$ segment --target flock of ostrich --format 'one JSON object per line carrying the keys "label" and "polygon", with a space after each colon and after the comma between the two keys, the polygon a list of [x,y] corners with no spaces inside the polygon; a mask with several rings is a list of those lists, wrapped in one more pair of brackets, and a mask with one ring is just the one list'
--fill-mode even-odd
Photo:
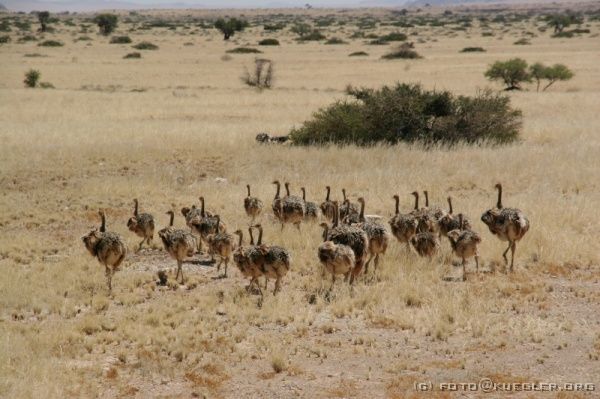
{"label": "flock of ostrich", "polygon": [[[242,203],[249,219],[249,244],[245,246],[243,230],[239,229],[230,234],[220,216],[205,210],[204,197],[200,197],[200,208],[193,206],[180,209],[190,230],[178,229],[173,226],[175,214],[173,210],[167,212],[170,219],[169,226],[157,231],[165,249],[177,263],[176,281],[184,282],[182,264],[185,259],[203,251],[201,246],[205,244],[212,259],[219,258],[217,273],[224,263],[223,277],[227,277],[227,269],[231,258],[244,277],[250,279],[249,290],[254,286],[262,296],[259,279],[264,276],[264,289],[268,289],[268,280],[275,279],[274,295],[280,290],[282,280],[291,268],[291,255],[289,250],[280,246],[263,244],[263,226],[254,222],[264,211],[264,201],[251,195],[250,185],[246,185],[247,194]],[[289,182],[284,184],[286,195],[282,195],[280,182],[275,180],[276,191],[272,204],[273,215],[281,224],[282,231],[285,224],[294,224],[300,232],[300,224],[307,221],[318,222],[323,229],[323,242],[317,247],[317,256],[325,271],[331,274],[333,288],[337,276],[341,275],[352,285],[359,274],[367,273],[372,260],[376,269],[380,258],[385,254],[391,237],[382,217],[377,215],[365,215],[365,200],[361,197],[354,204],[342,189],[343,201],[331,200],[331,188],[326,186],[326,198],[320,205],[306,200],[306,191],[301,187],[302,197],[290,194]],[[466,280],[466,266],[468,259],[473,258],[479,272],[478,246],[482,237],[473,230],[471,221],[461,213],[454,215],[450,196],[447,211],[429,204],[428,192],[424,190],[425,206],[419,207],[419,192],[410,193],[414,196],[414,209],[406,214],[399,211],[399,195],[394,195],[395,213],[388,222],[392,235],[410,251],[414,250],[420,256],[431,258],[439,251],[442,239],[447,238],[454,254],[462,260],[462,280]],[[521,209],[505,208],[502,203],[502,184],[495,185],[498,193],[496,206],[484,212],[480,218],[494,236],[509,243],[502,256],[508,265],[507,252],[511,250],[510,272],[513,271],[516,243],[524,237],[531,225]],[[120,235],[106,230],[106,213],[100,209],[101,227],[93,229],[82,239],[87,250],[105,266],[108,289],[112,291],[112,277],[127,256],[127,246]],[[127,222],[128,229],[143,239],[136,250],[141,250],[144,243],[150,245],[155,233],[155,221],[152,214],[138,212],[139,203],[135,198],[133,215]],[[256,244],[253,232],[258,232]],[[163,278],[167,275],[159,271]]]}

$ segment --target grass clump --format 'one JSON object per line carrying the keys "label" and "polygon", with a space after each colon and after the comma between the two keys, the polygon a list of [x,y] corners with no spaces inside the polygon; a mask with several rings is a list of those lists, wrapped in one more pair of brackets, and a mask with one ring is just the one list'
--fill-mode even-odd
{"label": "grass clump", "polygon": [[138,50],[155,50],[159,49],[159,47],[151,42],[144,41],[132,46],[132,47]]}
{"label": "grass clump", "polygon": [[465,47],[460,51],[461,53],[474,52],[483,52],[487,51],[483,48],[481,47]]}
{"label": "grass clump", "polygon": [[142,57],[141,53],[137,52],[127,53],[123,58],[126,59],[138,59],[142,58]]}
{"label": "grass clump", "polygon": [[292,129],[291,134],[292,142],[297,145],[350,144],[365,146],[380,143],[395,144],[400,142],[451,145],[461,143],[475,144],[480,143],[504,144],[513,142],[518,139],[521,126],[521,111],[510,107],[510,97],[489,90],[481,91],[475,96],[457,96],[447,91],[427,91],[417,84],[398,84],[392,87],[385,86],[377,90],[348,88],[347,92],[354,100],[339,101],[316,112],[311,120],[304,122],[301,127]]}
{"label": "grass clump", "polygon": [[33,88],[37,87],[41,74],[38,70],[37,70],[32,69],[27,72],[26,71],[24,82],[25,86],[29,88]]}
{"label": "grass clump", "polygon": [[367,56],[370,55],[366,52],[362,51],[358,51],[349,54],[350,57],[361,56]]}
{"label": "grass clump", "polygon": [[276,39],[270,38],[266,38],[268,39],[264,39],[258,42],[258,45],[265,46],[276,46],[280,45],[280,42]]}
{"label": "grass clump", "polygon": [[10,43],[9,42],[11,41],[11,37],[8,35],[2,35],[4,36],[0,36],[0,44]]}
{"label": "grass clump", "polygon": [[230,50],[225,51],[231,54],[252,54],[261,53],[263,52],[259,50],[254,48],[248,47],[238,47]]}
{"label": "grass clump", "polygon": [[528,39],[524,38],[518,40],[513,43],[515,45],[530,45],[531,43]]}
{"label": "grass clump", "polygon": [[110,41],[109,43],[112,44],[128,44],[132,43],[132,41],[130,37],[128,36],[113,36]]}
{"label": "grass clump", "polygon": [[47,47],[62,47],[64,44],[62,42],[54,40],[47,40],[38,44],[38,46]]}
{"label": "grass clump", "polygon": [[414,50],[406,47],[402,47],[398,49],[386,54],[382,56],[382,59],[388,59],[386,60],[395,59],[418,59],[423,57]]}
{"label": "grass clump", "polygon": [[347,42],[339,38],[334,37],[329,39],[323,44],[330,45],[347,44]]}

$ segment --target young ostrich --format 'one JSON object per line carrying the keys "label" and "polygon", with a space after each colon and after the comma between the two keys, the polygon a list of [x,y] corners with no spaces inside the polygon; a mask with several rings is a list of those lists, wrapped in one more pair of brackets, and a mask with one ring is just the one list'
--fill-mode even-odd
{"label": "young ostrich", "polygon": [[365,263],[365,260],[367,256],[369,245],[367,234],[359,227],[347,225],[339,225],[339,210],[338,203],[334,201],[335,213],[332,228],[328,230],[327,241],[331,241],[334,243],[348,246],[353,250],[355,258],[355,264],[350,275],[350,284],[353,284],[355,277],[360,274]]}
{"label": "young ostrich", "polygon": [[462,259],[463,280],[466,280],[466,267],[467,259],[471,257],[475,258],[477,273],[478,271],[478,244],[481,243],[481,238],[479,234],[469,229],[465,228],[462,212],[458,217],[459,228],[451,231],[447,234],[451,244],[454,254]]}
{"label": "young ostrich", "polygon": [[[262,292],[258,283],[258,278],[263,275],[262,268],[264,261],[264,255],[259,248],[255,246],[251,235],[250,246],[243,246],[243,232],[239,229],[234,232],[234,234],[239,236],[239,239],[237,247],[233,253],[233,259],[238,269],[245,278],[251,278],[250,282],[247,287],[248,291],[255,283],[262,296]],[[249,230],[251,234],[251,226]]]}
{"label": "young ostrich", "polygon": [[301,187],[302,195],[302,200],[304,201],[305,205],[305,220],[310,221],[316,221],[319,219],[320,215],[321,212],[319,207],[315,202],[307,201],[306,200],[306,192],[305,187]]}
{"label": "young ostrich", "polygon": [[277,180],[273,183],[277,185],[277,192],[273,203],[273,207],[278,206],[279,210],[275,214],[281,222],[282,231],[285,223],[293,223],[300,231],[300,225],[304,218],[306,213],[306,207],[304,202],[300,197],[289,195],[289,183],[285,183],[287,195],[283,198],[279,198],[280,184]]}
{"label": "young ostrich", "polygon": [[339,219],[343,222],[353,215],[357,216],[359,214],[359,210],[358,206],[350,201],[347,197],[345,188],[342,188],[343,199],[342,206],[339,207]]}
{"label": "young ostrich", "polygon": [[261,214],[263,207],[263,203],[260,199],[256,197],[251,196],[250,184],[246,185],[247,189],[247,197],[244,198],[244,208],[246,212],[247,216],[251,217],[251,224],[253,224],[256,218]]}
{"label": "young ostrich", "polygon": [[100,210],[99,214],[101,218],[101,225],[100,229],[94,228],[86,235],[82,237],[83,243],[92,256],[96,257],[101,264],[105,266],[105,273],[109,292],[112,292],[112,278],[114,274],[119,268],[126,256],[127,252],[127,248],[121,237],[116,233],[106,231],[106,220],[104,211]]}
{"label": "young ostrich", "polygon": [[198,241],[198,251],[200,252],[202,249],[202,242],[207,240],[208,235],[215,234],[219,231],[226,231],[226,226],[223,222],[219,220],[217,224],[217,218],[209,213],[205,213],[205,202],[204,197],[200,197],[201,207],[201,213],[200,211],[201,218],[191,221],[191,225],[192,231],[195,235],[201,237]]}
{"label": "young ostrich", "polygon": [[[448,233],[453,230],[459,229],[462,227],[459,223],[458,217],[453,214],[452,198],[448,196],[447,200],[449,207],[449,211],[439,220],[438,224],[439,226],[440,238],[443,236],[447,236]],[[463,229],[472,229],[471,224],[468,218],[463,215],[463,219],[462,226]]]}
{"label": "young ostrich", "polygon": [[415,218],[418,222],[417,231],[420,232],[430,231],[435,230],[431,227],[433,223],[429,214],[426,208],[419,208],[419,195],[417,191],[411,193],[415,198],[415,203],[413,211],[410,212],[409,215]]}
{"label": "young ostrich", "polygon": [[153,238],[155,226],[154,219],[152,215],[147,213],[138,213],[138,199],[134,199],[134,209],[133,216],[128,220],[127,225],[128,229],[133,232],[138,236],[143,238],[138,247],[136,252],[139,252],[142,248],[143,243],[146,242],[149,246]]}
{"label": "young ostrich", "polygon": [[223,277],[227,277],[227,272],[228,264],[231,258],[231,256],[235,247],[235,241],[234,236],[225,232],[220,232],[219,226],[220,224],[220,215],[215,215],[217,222],[217,233],[208,235],[207,238],[208,245],[211,256],[217,255],[220,259],[220,260],[217,266],[217,272],[219,272],[222,263],[225,263],[224,273]]}
{"label": "young ostrich", "polygon": [[530,222],[521,210],[514,208],[504,208],[502,204],[502,185],[498,183],[494,186],[498,191],[498,197],[496,207],[488,210],[482,215],[481,219],[488,227],[491,233],[495,235],[502,241],[508,241],[509,245],[502,255],[507,265],[508,261],[506,255],[509,249],[511,250],[510,272],[513,272],[514,256],[516,249],[516,242],[522,239],[530,227]]}
{"label": "young ostrich", "polygon": [[175,279],[177,280],[181,273],[181,284],[184,284],[184,277],[182,267],[183,260],[187,257],[192,256],[197,246],[196,237],[190,232],[180,229],[176,229],[173,227],[174,217],[174,212],[171,210],[165,213],[170,216],[169,226],[160,230],[158,234],[162,241],[165,249],[173,259],[177,260],[177,273]]}
{"label": "young ostrich", "polygon": [[326,196],[325,201],[320,204],[320,207],[323,214],[327,219],[327,220],[332,221],[334,217],[334,207],[333,203],[330,199],[331,186],[326,186]]}
{"label": "young ostrich", "polygon": [[418,221],[412,214],[401,214],[399,211],[399,197],[397,194],[392,197],[395,201],[395,214],[389,221],[392,233],[400,243],[405,243],[410,251],[410,239],[417,233]]}
{"label": "young ostrich", "polygon": [[365,265],[365,274],[367,273],[370,262],[374,259],[375,270],[376,270],[379,262],[379,256],[385,254],[389,243],[389,233],[383,225],[374,221],[366,220],[364,215],[365,207],[365,201],[363,197],[359,197],[357,201],[361,204],[359,218],[360,222],[356,226],[362,229],[367,234],[369,245],[368,247],[369,257]]}
{"label": "young ostrich", "polygon": [[332,281],[331,290],[334,287],[336,279],[336,275],[340,274],[344,275],[344,281],[348,280],[349,276],[353,269],[356,262],[354,252],[349,246],[341,244],[336,244],[332,241],[328,241],[328,233],[329,227],[327,223],[321,223],[320,226],[324,228],[323,237],[324,241],[318,248],[318,258],[323,266],[332,276]]}
{"label": "young ostrich", "polygon": [[439,222],[443,217],[447,213],[439,207],[432,206],[430,208],[429,203],[428,191],[424,189],[425,205],[425,209],[428,215],[431,222],[430,227],[430,231],[439,233]]}
{"label": "young ostrich", "polygon": [[262,270],[265,277],[265,289],[267,289],[268,281],[270,279],[275,279],[275,287],[273,293],[275,296],[281,289],[281,282],[282,280],[290,269],[291,256],[288,250],[282,247],[273,245],[274,246],[267,246],[262,244],[263,230],[262,225],[258,224],[253,227],[259,230],[257,245],[265,253],[263,268]]}

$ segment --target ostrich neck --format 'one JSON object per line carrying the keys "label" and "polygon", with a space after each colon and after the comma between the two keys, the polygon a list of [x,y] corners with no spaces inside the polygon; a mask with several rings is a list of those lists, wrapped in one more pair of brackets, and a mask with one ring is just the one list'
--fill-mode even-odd
{"label": "ostrich neck", "polygon": [[327,187],[326,201],[330,201],[330,187]]}

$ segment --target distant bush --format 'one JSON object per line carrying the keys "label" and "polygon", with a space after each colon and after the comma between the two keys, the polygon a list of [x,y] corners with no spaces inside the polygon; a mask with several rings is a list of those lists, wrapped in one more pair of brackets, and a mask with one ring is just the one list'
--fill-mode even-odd
{"label": "distant bush", "polygon": [[28,53],[23,55],[25,56],[23,57],[31,58],[48,57],[45,55],[43,55],[39,53]]}
{"label": "distant bush", "polygon": [[265,24],[263,27],[265,31],[277,31],[285,28],[286,25],[283,23],[280,23],[276,24]]}
{"label": "distant bush", "polygon": [[530,45],[531,43],[528,39],[524,38],[518,40],[513,43],[515,45]]}
{"label": "distant bush", "polygon": [[389,59],[387,60],[396,59],[418,59],[423,57],[416,52],[410,48],[406,47],[401,47],[393,51],[382,56],[382,59]]}
{"label": "distant bush", "polygon": [[234,18],[227,20],[221,18],[216,21],[214,25],[224,36],[224,40],[229,40],[231,36],[233,36],[237,32],[242,31],[249,25],[248,22]]}
{"label": "distant bush", "polygon": [[545,17],[548,25],[554,29],[555,36],[562,33],[564,29],[572,24],[580,24],[584,21],[580,16],[570,13],[563,14],[557,14],[549,15]]}
{"label": "distant bush", "polygon": [[110,44],[128,44],[133,42],[129,36],[113,36],[110,41]]}
{"label": "distant bush", "polygon": [[100,33],[106,36],[112,33],[116,28],[118,24],[118,19],[117,15],[105,13],[106,14],[100,14],[95,17],[94,21],[97,25],[99,27]]}
{"label": "distant bush", "polygon": [[47,30],[47,25],[50,21],[50,13],[47,11],[42,11],[37,13],[39,24],[40,22],[40,31],[42,32],[46,32]]}
{"label": "distant bush", "polygon": [[265,46],[273,46],[280,45],[279,41],[276,39],[270,38],[266,38],[268,39],[264,39],[258,42],[258,45]]}
{"label": "distant bush", "polygon": [[555,38],[571,38],[575,36],[576,35],[572,32],[574,31],[562,31],[560,32],[555,33],[550,37]]}
{"label": "distant bush", "polygon": [[252,73],[249,72],[247,68],[244,68],[244,73],[242,77],[242,81],[248,86],[255,87],[261,89],[268,89],[272,87],[274,78],[274,73],[273,64],[271,60],[265,59],[255,59],[254,69]]}
{"label": "distant bush", "polygon": [[156,50],[160,47],[150,42],[144,41],[132,46],[132,47],[139,50]]}
{"label": "distant bush", "polygon": [[347,44],[348,44],[347,42],[341,39],[334,37],[329,39],[323,44],[330,45]]}
{"label": "distant bush", "polygon": [[254,48],[248,47],[238,47],[233,49],[225,51],[228,53],[235,54],[252,54],[261,53],[263,52],[259,50]]}
{"label": "distant bush", "polygon": [[378,39],[389,42],[396,41],[404,41],[407,39],[407,35],[403,33],[399,32],[393,32],[382,36]]}
{"label": "distant bush", "polygon": [[11,37],[8,35],[2,35],[4,36],[0,36],[0,44],[10,43],[9,42],[11,41]]}
{"label": "distant bush", "polygon": [[62,47],[64,44],[62,42],[53,40],[46,40],[46,41],[39,43],[38,46],[49,47]]}
{"label": "distant bush", "polygon": [[489,37],[494,36],[494,33],[492,32],[482,32],[482,37]]}
{"label": "distant bush", "polygon": [[475,144],[480,143],[502,144],[514,142],[518,139],[521,122],[521,112],[511,108],[509,97],[488,90],[479,92],[475,97],[456,96],[446,91],[427,91],[417,84],[398,84],[393,87],[385,86],[379,90],[347,88],[347,92],[357,100],[349,101],[339,101],[315,113],[312,120],[304,122],[301,127],[292,129],[290,136],[295,145],[345,144],[370,145],[378,143],[395,144],[400,142],[451,145],[461,143]]}
{"label": "distant bush", "polygon": [[502,81],[505,86],[505,90],[522,90],[521,84],[525,82],[531,82],[531,77],[527,70],[527,62],[524,60],[519,58],[515,58],[505,61],[497,61],[493,64],[490,67],[484,74],[489,80],[495,80]]}
{"label": "distant bush", "polygon": [[25,35],[21,37],[20,37],[18,41],[21,42],[37,41],[38,39],[36,36],[28,34],[29,35]]}
{"label": "distant bush", "polygon": [[27,72],[26,71],[24,82],[25,86],[29,88],[34,88],[36,87],[41,76],[41,74],[38,70],[34,70],[32,69]]}
{"label": "distant bush", "polygon": [[470,52],[483,52],[487,51],[483,48],[481,47],[466,47],[459,51],[463,53]]}
{"label": "distant bush", "polygon": [[350,57],[359,56],[368,56],[369,54],[363,51],[357,51],[359,52],[354,52],[349,54]]}
{"label": "distant bush", "polygon": [[39,87],[43,89],[54,89],[55,87],[52,83],[46,82],[40,82]]}
{"label": "distant bush", "polygon": [[137,59],[142,58],[142,57],[141,53],[137,52],[131,52],[133,53],[129,53],[122,58],[127,59]]}
{"label": "distant bush", "polygon": [[92,41],[92,38],[88,37],[90,36],[81,36],[76,39],[76,41]]}
{"label": "distant bush", "polygon": [[312,30],[312,31],[304,35],[303,35],[296,39],[296,40],[301,41],[318,41],[326,39],[326,36],[322,34],[319,30]]}

